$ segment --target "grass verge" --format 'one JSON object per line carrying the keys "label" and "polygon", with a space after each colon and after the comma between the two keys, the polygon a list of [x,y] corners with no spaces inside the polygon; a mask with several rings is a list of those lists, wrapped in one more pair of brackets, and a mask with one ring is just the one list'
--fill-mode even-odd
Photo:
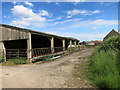
{"label": "grass verge", "polygon": [[119,86],[118,80],[119,78],[119,74],[117,64],[118,52],[115,52],[114,50],[110,50],[106,52],[105,51],[95,52],[94,53],[92,56],[90,61],[89,62],[89,70],[88,74],[89,78],[93,84],[101,88],[118,88]]}
{"label": "grass verge", "polygon": [[28,64],[27,60],[24,58],[20,58],[16,57],[16,58],[8,60],[7,62],[2,64],[3,66],[12,65],[27,64]]}
{"label": "grass verge", "polygon": [[120,68],[119,70],[120,66],[120,37],[118,36],[116,37],[112,37],[107,40],[104,42],[103,43],[100,47],[96,48],[93,54],[90,59],[89,63],[89,67],[88,76],[93,85],[98,86],[100,88],[120,89],[119,85],[120,75]]}

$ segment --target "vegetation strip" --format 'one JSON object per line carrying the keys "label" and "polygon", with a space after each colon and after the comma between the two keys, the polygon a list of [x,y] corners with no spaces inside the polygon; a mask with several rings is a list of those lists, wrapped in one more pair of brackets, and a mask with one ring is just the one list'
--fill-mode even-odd
{"label": "vegetation strip", "polygon": [[88,76],[90,80],[92,83],[93,84],[101,88],[120,88],[119,86],[120,74],[119,67],[120,69],[120,36],[115,36],[117,37],[112,37],[105,41],[103,43],[100,47],[96,48],[93,54],[90,59],[89,63],[89,67]]}

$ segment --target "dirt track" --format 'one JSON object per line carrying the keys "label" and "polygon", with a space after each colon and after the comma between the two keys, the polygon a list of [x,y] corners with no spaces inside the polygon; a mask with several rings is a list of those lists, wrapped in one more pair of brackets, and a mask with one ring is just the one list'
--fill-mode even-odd
{"label": "dirt track", "polygon": [[92,87],[87,80],[82,81],[80,78],[75,77],[74,73],[73,75],[76,65],[77,67],[77,64],[81,63],[81,59],[80,61],[79,57],[85,57],[91,55],[93,49],[88,49],[81,51],[65,56],[53,61],[45,63],[37,64],[28,65],[14,66],[3,66],[2,70],[2,87],[5,88],[90,88]]}

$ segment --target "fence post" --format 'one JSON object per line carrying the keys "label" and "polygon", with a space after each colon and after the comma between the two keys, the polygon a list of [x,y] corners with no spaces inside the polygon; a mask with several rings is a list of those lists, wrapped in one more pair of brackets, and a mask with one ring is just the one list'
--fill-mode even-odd
{"label": "fence post", "polygon": [[70,40],[70,52],[72,52],[72,40]]}
{"label": "fence post", "polygon": [[6,62],[6,49],[4,47],[3,52],[4,62]]}
{"label": "fence post", "polygon": [[31,51],[32,47],[32,42],[31,37],[31,33],[29,31],[28,35],[27,44],[27,59],[30,60],[28,59],[32,58],[32,49]]}
{"label": "fence post", "polygon": [[52,37],[51,40],[51,52],[54,53],[55,52],[54,43],[54,37]]}
{"label": "fence post", "polygon": [[63,39],[63,51],[65,51],[65,39]]}
{"label": "fence post", "polygon": [[4,62],[8,61],[5,59],[7,59],[6,56],[6,49],[4,43],[5,42],[2,42],[2,46],[3,56]]}

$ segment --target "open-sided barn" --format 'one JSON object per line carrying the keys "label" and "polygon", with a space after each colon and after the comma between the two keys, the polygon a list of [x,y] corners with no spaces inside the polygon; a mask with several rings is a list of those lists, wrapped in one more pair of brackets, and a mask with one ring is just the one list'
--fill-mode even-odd
{"label": "open-sided barn", "polygon": [[[75,47],[78,43],[79,45],[79,40],[78,40],[74,38],[63,37],[55,35],[45,33],[31,30],[18,27],[14,26],[7,25],[3,24],[0,24],[0,29],[1,27],[0,34],[1,32],[0,42],[0,46],[2,53],[3,51],[4,59],[5,61],[10,58],[12,57],[16,57],[18,55],[20,57],[27,57],[25,58],[29,59],[36,56],[36,55],[40,54],[42,55],[52,53],[58,52],[63,50],[67,50],[69,43],[71,47],[73,42],[74,42]],[[41,52],[42,50],[42,54]]]}

